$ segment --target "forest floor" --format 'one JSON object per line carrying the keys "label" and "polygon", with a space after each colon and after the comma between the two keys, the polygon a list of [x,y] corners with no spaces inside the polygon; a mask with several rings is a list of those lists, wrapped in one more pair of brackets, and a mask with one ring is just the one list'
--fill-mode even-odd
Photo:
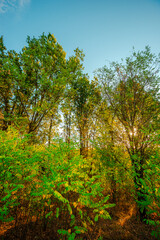
{"label": "forest floor", "polygon": [[[111,220],[104,220],[102,219],[97,222],[94,228],[90,229],[89,234],[81,236],[82,240],[98,240],[99,236],[103,236],[103,240],[154,240],[159,239],[151,236],[151,232],[155,229],[153,227],[140,222],[136,214],[137,211],[135,205],[128,205],[123,206],[119,204],[113,209],[109,211],[112,218]],[[64,240],[65,238],[58,237],[56,233],[57,229],[54,223],[43,232],[41,225],[38,223],[35,224],[34,220],[27,224],[23,224],[23,222],[16,227],[15,226],[15,222],[13,221],[9,223],[5,223],[1,224],[0,229],[0,240]],[[75,239],[78,240],[80,237]]]}

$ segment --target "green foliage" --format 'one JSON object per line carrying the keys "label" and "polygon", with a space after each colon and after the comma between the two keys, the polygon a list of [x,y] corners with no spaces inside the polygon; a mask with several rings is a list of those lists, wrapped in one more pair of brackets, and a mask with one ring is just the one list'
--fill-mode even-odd
{"label": "green foliage", "polygon": [[[1,129],[6,130],[11,125],[19,129],[23,132],[32,133],[32,143],[36,134],[40,137],[40,133],[45,122],[50,119],[55,120],[57,116],[58,107],[64,96],[64,92],[66,85],[70,80],[70,76],[74,75],[73,78],[80,73],[75,69],[82,69],[82,65],[79,61],[83,59],[83,53],[77,49],[75,51],[75,56],[70,57],[68,61],[66,59],[66,54],[61,46],[57,41],[53,34],[47,34],[49,35],[42,34],[40,37],[36,38],[27,37],[26,46],[24,46],[21,52],[17,53],[14,51],[8,51],[4,45],[2,36],[0,40],[0,108],[3,114],[3,119],[1,122]],[[43,137],[45,134],[43,131]]]}
{"label": "green foliage", "polygon": [[9,221],[13,219],[13,216],[8,217],[8,214],[16,207],[20,204],[19,202],[21,197],[20,194],[23,190],[25,186],[24,183],[24,177],[27,172],[25,168],[26,166],[26,158],[28,157],[29,153],[28,151],[24,151],[24,149],[23,148],[26,140],[20,138],[15,130],[11,129],[6,133],[1,131],[0,138],[0,183],[1,203],[2,203],[0,207],[1,216],[0,217],[1,221]]}
{"label": "green foliage", "polygon": [[[73,144],[69,145],[60,140],[48,148],[40,146],[25,146],[25,142],[29,139],[19,136],[18,132],[13,129],[11,129],[6,132],[1,132],[0,145],[0,152],[1,156],[0,161],[1,172],[0,170],[1,208],[0,207],[1,216],[0,221],[10,221],[14,219],[19,219],[15,212],[21,210],[28,220],[35,216],[39,219],[41,219],[45,228],[53,221],[57,221],[57,229],[59,234],[66,235],[68,239],[75,239],[77,234],[83,234],[88,231],[88,226],[93,224],[100,218],[111,219],[107,209],[114,206],[113,204],[108,204],[109,196],[104,197],[102,193],[101,181],[98,169],[94,169],[91,176],[89,176],[90,163],[94,160],[90,159],[86,159],[77,154],[77,150]],[[61,223],[59,222],[62,217],[64,222],[66,222],[66,229],[60,229]],[[91,209],[93,215],[92,219],[87,213],[87,209]],[[25,209],[24,202],[27,202],[27,208]],[[97,201],[100,196],[101,200]]]}
{"label": "green foliage", "polygon": [[[146,219],[146,223],[155,227],[155,229],[156,230],[152,231],[152,235],[158,238],[160,237],[160,211],[159,213],[160,205],[160,168],[159,164],[160,154],[158,150],[155,153],[154,151],[154,155],[151,155],[146,169],[145,170],[145,176],[146,182],[145,184],[143,183],[144,188],[147,189],[148,195],[148,202],[146,203],[148,207],[148,213],[147,211],[148,218]],[[154,218],[152,217],[153,215],[154,217]]]}
{"label": "green foliage", "polygon": [[160,103],[159,98],[159,70],[160,56],[157,57],[150,52],[150,48],[146,47],[144,51],[135,52],[133,49],[132,55],[126,59],[125,63],[117,63],[113,62],[109,67],[105,66],[98,71],[97,74],[102,91],[102,95],[104,100],[101,116],[105,114],[106,108],[110,113],[116,124],[110,123],[109,118],[103,118],[103,121],[106,122],[111,131],[108,131],[108,135],[112,135],[112,145],[122,145],[127,150],[133,170],[133,179],[136,192],[136,196],[140,214],[141,221],[143,221],[147,213],[147,207],[150,201],[148,195],[148,191],[145,178],[145,169],[147,165],[147,161],[149,158],[149,153],[150,149],[156,146],[152,143],[156,138],[156,132],[159,128]]}
{"label": "green foliage", "polygon": [[[43,230],[55,223],[57,231],[57,239],[61,236],[68,239],[76,239],[78,235],[84,236],[90,229],[95,227],[100,218],[111,219],[107,209],[115,205],[108,203],[110,193],[112,202],[116,203],[119,199],[118,192],[124,190],[127,194],[132,192],[138,207],[141,220],[158,228],[153,233],[158,239],[159,233],[160,186],[159,147],[160,110],[159,87],[159,58],[152,54],[149,47],[142,51],[137,52],[133,51],[131,56],[126,59],[125,63],[112,63],[109,68],[105,66],[98,70],[94,81],[89,81],[88,75],[83,73],[83,64],[84,56],[83,52],[77,48],[74,55],[66,59],[64,50],[52,34],[46,35],[42,34],[39,38],[27,38],[26,45],[19,54],[14,51],[7,51],[3,41],[3,37],[0,38],[0,130],[0,157],[0,221],[5,222],[14,220],[17,225],[21,214],[27,223],[34,218],[42,224]],[[57,126],[60,122],[60,114],[63,113],[65,143],[61,138],[52,139],[53,134],[60,132]],[[79,137],[78,145],[72,143],[73,136]]]}

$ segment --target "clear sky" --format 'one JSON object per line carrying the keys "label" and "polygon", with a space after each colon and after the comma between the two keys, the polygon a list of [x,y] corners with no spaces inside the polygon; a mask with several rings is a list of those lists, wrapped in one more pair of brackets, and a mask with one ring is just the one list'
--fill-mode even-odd
{"label": "clear sky", "polygon": [[4,35],[4,41],[7,49],[13,49],[19,52],[25,44],[27,35],[38,37],[43,33],[48,34],[49,32],[53,33],[57,40],[62,46],[68,56],[72,55],[75,48],[78,47],[83,50],[85,54],[85,58],[84,62],[85,70],[92,78],[93,74],[93,71],[112,61],[117,61],[130,55],[133,45],[136,50],[143,50],[146,45],[150,46],[152,52],[158,54],[160,51],[160,0],[0,0],[0,35]]}

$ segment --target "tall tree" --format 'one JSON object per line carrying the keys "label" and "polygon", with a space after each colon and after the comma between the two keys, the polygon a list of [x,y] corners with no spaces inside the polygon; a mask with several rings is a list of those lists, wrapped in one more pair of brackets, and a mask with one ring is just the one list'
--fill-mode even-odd
{"label": "tall tree", "polygon": [[[0,39],[0,78],[1,82],[0,87],[0,108],[4,116],[2,127],[3,130],[6,130],[11,122],[17,123],[21,126],[21,120],[22,120],[24,128],[28,133],[32,133],[37,132],[40,127],[44,122],[45,118],[49,116],[53,118],[54,113],[50,114],[50,111],[57,111],[59,103],[63,95],[67,77],[67,72],[65,54],[62,47],[57,42],[54,36],[49,33],[46,37],[43,33],[39,38],[27,38],[27,46],[25,46],[20,54],[18,54],[14,51],[7,51],[4,45],[2,36]],[[51,119],[50,130],[53,123]]]}
{"label": "tall tree", "polygon": [[97,104],[100,98],[99,90],[98,89],[93,81],[90,83],[86,76],[82,75],[83,76],[77,79],[72,82],[73,96],[73,109],[76,119],[79,132],[80,140],[80,154],[86,157],[87,157],[88,153],[88,146],[89,130],[91,121],[90,121],[93,114],[96,108],[96,104]]}
{"label": "tall tree", "polygon": [[15,113],[17,110],[17,97],[16,92],[17,82],[21,73],[21,71],[18,54],[14,51],[7,51],[3,41],[3,37],[1,37],[0,40],[0,105],[1,113],[2,111],[4,117],[2,122],[1,127],[5,131],[12,122],[17,120],[17,117]]}
{"label": "tall tree", "polygon": [[87,74],[84,74],[83,71],[84,70],[83,65],[84,55],[82,51],[77,48],[75,51],[75,55],[70,57],[67,62],[67,67],[69,75],[68,78],[68,84],[66,94],[66,100],[65,104],[68,106],[67,111],[65,111],[64,119],[66,123],[66,127],[67,139],[69,139],[71,134],[71,119],[78,129],[80,146],[80,154],[87,157],[88,153],[88,146],[89,130],[91,121],[90,120],[95,110],[95,106],[98,101],[100,97],[99,91],[94,81],[90,82]]}
{"label": "tall tree", "polygon": [[73,111],[74,101],[73,102],[74,96],[74,91],[72,87],[72,83],[82,75],[83,69],[83,64],[84,56],[83,51],[78,48],[77,47],[74,51],[74,55],[70,56],[68,60],[66,62],[66,70],[67,80],[66,87],[64,93],[64,97],[63,101],[61,105],[61,110],[63,114],[64,132],[65,141],[68,143],[70,143],[73,131],[72,131],[75,126],[74,127],[75,124]]}
{"label": "tall tree", "polygon": [[114,133],[119,141],[124,143],[129,155],[135,172],[134,181],[140,212],[140,219],[142,220],[146,218],[146,206],[143,205],[147,198],[147,194],[143,188],[143,181],[145,178],[144,170],[148,160],[149,149],[152,145],[153,138],[155,135],[156,129],[159,128],[159,124],[158,120],[160,113],[159,89],[159,85],[160,81],[158,73],[159,67],[159,58],[150,52],[150,48],[146,47],[144,51],[138,52],[133,51],[132,56],[127,58],[125,64],[112,63],[111,68],[104,67],[97,72],[97,76],[101,84],[104,95],[108,102],[108,106],[112,113],[117,118],[117,122],[121,127],[122,130],[119,133],[115,127]]}
{"label": "tall tree", "polygon": [[17,89],[19,101],[23,107],[23,114],[27,117],[28,123],[28,133],[36,131],[39,127],[45,117],[51,109],[56,107],[62,96],[65,86],[66,79],[65,74],[65,64],[66,62],[65,57],[65,53],[62,48],[57,42],[54,36],[49,33],[47,37],[44,34],[37,39],[28,37],[27,42],[28,46],[23,48],[21,55],[21,64],[23,71],[23,78],[20,84],[20,89]]}

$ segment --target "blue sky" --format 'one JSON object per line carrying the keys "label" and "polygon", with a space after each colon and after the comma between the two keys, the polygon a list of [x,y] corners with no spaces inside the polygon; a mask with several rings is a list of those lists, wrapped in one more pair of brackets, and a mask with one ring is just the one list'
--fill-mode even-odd
{"label": "blue sky", "polygon": [[62,46],[68,56],[72,55],[75,48],[78,47],[83,50],[85,54],[85,58],[84,62],[85,70],[92,79],[94,69],[95,70],[112,61],[117,61],[130,55],[133,45],[136,50],[143,50],[146,45],[150,46],[153,53],[159,54],[160,50],[160,0],[0,0],[0,35],[4,35],[4,42],[8,49],[13,49],[19,52],[25,44],[27,35],[36,37],[40,36],[43,32],[47,34],[49,32],[53,33],[57,40]]}

